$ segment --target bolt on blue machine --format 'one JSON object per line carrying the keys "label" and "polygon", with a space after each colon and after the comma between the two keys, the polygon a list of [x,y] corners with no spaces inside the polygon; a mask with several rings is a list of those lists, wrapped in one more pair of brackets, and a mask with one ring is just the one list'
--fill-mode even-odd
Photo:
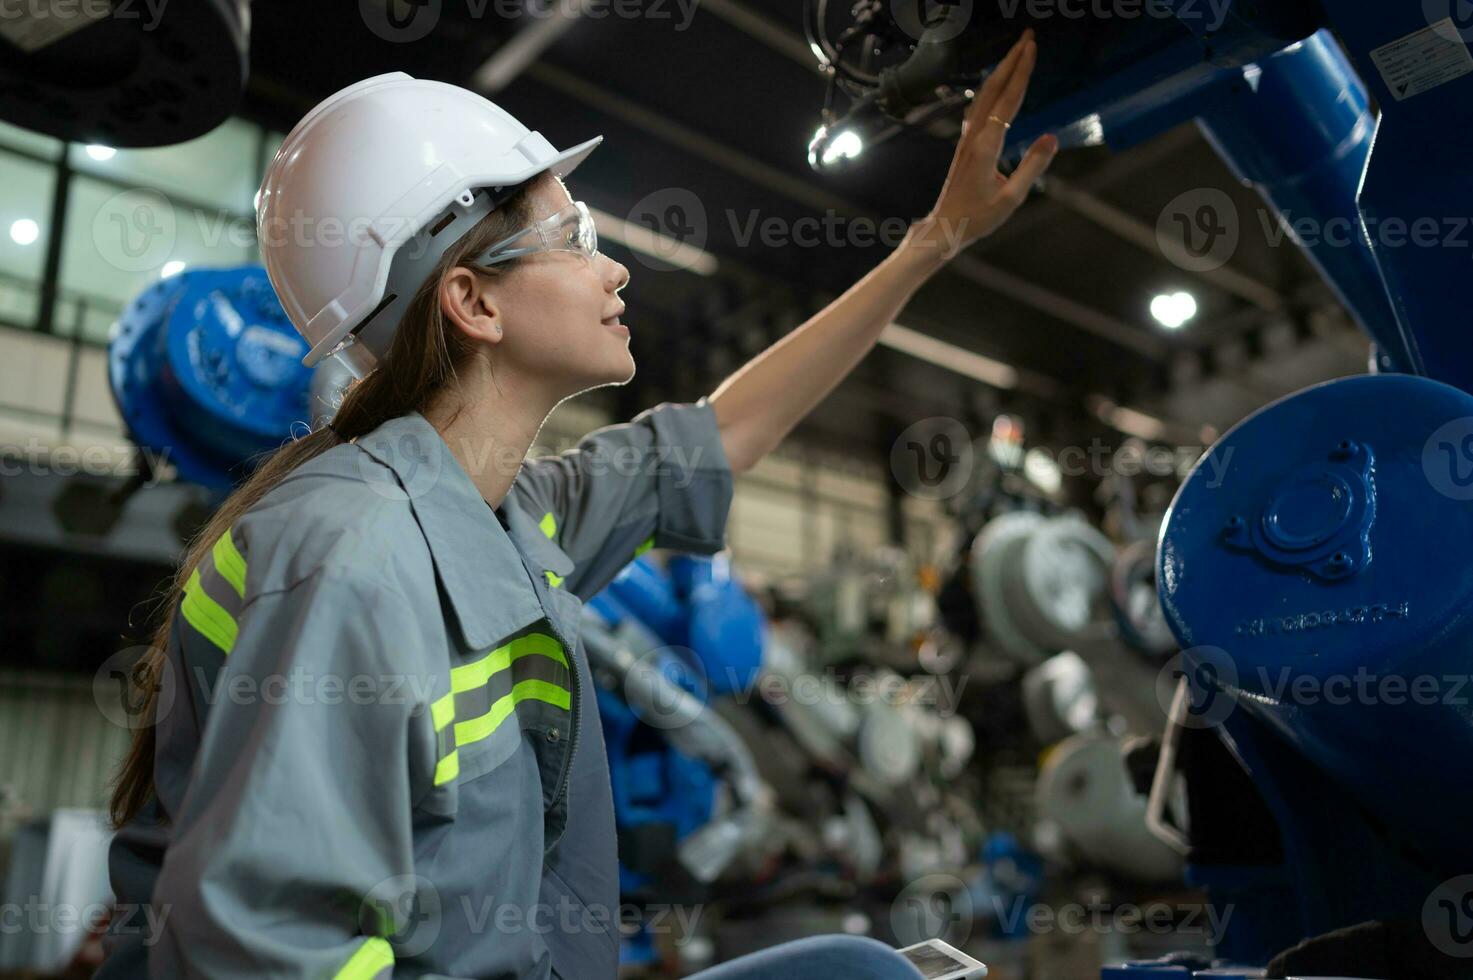
{"label": "bolt on blue machine", "polygon": [[[1473,275],[1473,52],[1473,28],[1462,0],[1278,0],[1160,0],[1111,17],[1111,5],[1066,6],[899,3],[913,21],[911,58],[869,80],[842,66],[831,72],[871,87],[846,120],[827,115],[818,143],[849,123],[875,135],[877,117],[899,118],[995,63],[1025,26],[1038,31],[1041,63],[1008,148],[1018,153],[1043,131],[1057,132],[1064,147],[1103,142],[1120,149],[1194,118],[1238,177],[1263,192],[1271,233],[1302,248],[1373,343],[1372,374],[1316,385],[1266,406],[1225,433],[1186,479],[1162,524],[1157,557],[1160,601],[1184,655],[1174,709],[1188,729],[1170,725],[1158,785],[1210,758],[1188,783],[1190,826],[1157,828],[1187,851],[1190,878],[1235,912],[1218,943],[1219,954],[1260,966],[1295,944],[1361,923],[1378,923],[1407,949],[1454,959],[1473,955],[1473,839],[1462,823],[1473,802],[1473,690],[1473,569],[1459,551],[1473,544],[1473,330],[1466,329],[1463,292]],[[1201,271],[1222,265],[1240,228],[1230,198],[1205,192],[1178,212],[1179,265]],[[809,35],[824,62],[839,61],[820,24]],[[1194,965],[1133,964],[1130,970],[1172,970],[1189,977]]]}

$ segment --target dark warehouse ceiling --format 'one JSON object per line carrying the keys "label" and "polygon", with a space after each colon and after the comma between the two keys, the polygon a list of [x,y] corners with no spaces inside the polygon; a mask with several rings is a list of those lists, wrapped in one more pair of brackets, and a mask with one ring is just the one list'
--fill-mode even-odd
{"label": "dark warehouse ceiling", "polygon": [[[1190,441],[1206,423],[1220,430],[1260,405],[1308,383],[1365,369],[1365,346],[1298,248],[1271,245],[1260,220],[1243,221],[1243,241],[1228,268],[1204,277],[1177,269],[1152,244],[1157,217],[1170,199],[1193,188],[1218,187],[1231,195],[1243,215],[1258,215],[1257,192],[1240,187],[1194,126],[1188,124],[1124,152],[1095,147],[1060,153],[1047,183],[1000,232],[975,246],[924,287],[899,319],[905,325],[1019,369],[1019,387],[1002,392],[897,351],[879,348],[799,431],[808,440],[886,451],[895,432],[921,417],[944,414],[978,422],[993,408],[1016,410],[1047,442],[1076,442],[1106,431],[1089,410],[1095,396],[1157,415],[1174,425],[1165,440]],[[819,176],[804,159],[826,90],[803,38],[799,0],[585,0],[585,11],[503,86],[485,93],[559,147],[602,133],[606,140],[569,181],[572,191],[606,214],[633,219],[664,208],[677,188],[693,193],[706,214],[691,225],[723,264],[715,277],[659,269],[615,244],[606,249],[633,270],[626,296],[640,374],[617,407],[630,412],[661,398],[698,396],[745,357],[810,315],[875,265],[889,248],[857,244],[770,246],[741,234],[753,222],[839,216],[909,221],[928,210],[946,173],[954,138],[914,131],[866,153],[851,173]],[[477,72],[550,28],[553,17],[521,13],[513,0],[417,0],[418,12],[398,40],[387,16],[415,13],[406,0],[311,4],[258,0],[252,6],[251,68],[244,113],[283,131],[327,93],[366,76],[396,69],[475,88]],[[1201,307],[1196,320],[1174,335],[1156,326],[1147,309],[1152,295],[1189,288]],[[576,0],[554,0],[552,10],[572,9]]]}

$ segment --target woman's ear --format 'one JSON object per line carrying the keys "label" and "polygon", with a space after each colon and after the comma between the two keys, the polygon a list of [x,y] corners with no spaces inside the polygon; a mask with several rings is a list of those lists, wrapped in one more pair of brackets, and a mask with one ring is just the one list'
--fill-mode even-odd
{"label": "woman's ear", "polygon": [[503,335],[503,314],[483,277],[462,266],[455,266],[446,272],[440,283],[439,301],[447,319],[468,337],[479,342],[498,343]]}

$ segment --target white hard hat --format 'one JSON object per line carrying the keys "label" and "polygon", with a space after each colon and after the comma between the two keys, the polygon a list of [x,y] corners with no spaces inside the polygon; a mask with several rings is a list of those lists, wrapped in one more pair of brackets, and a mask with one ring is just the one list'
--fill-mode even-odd
{"label": "white hard hat", "polygon": [[564,178],[603,140],[601,135],[562,152],[486,98],[458,86],[393,72],[361,80],[326,98],[296,124],[267,167],[256,203],[258,241],[266,271],[289,318],[311,347],[302,364],[310,367],[334,352],[361,378],[386,352],[408,302],[445,250],[505,199],[498,195],[548,170]]}

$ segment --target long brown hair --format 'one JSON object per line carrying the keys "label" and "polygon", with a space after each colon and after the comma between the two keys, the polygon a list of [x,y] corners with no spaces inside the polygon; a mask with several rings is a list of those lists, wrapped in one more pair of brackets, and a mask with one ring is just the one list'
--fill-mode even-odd
{"label": "long brown hair", "polygon": [[156,699],[170,637],[184,587],[208,550],[234,523],[294,469],[335,446],[368,433],[390,419],[425,408],[437,394],[457,381],[458,368],[474,355],[472,341],[448,323],[438,300],[438,286],[446,271],[462,265],[488,276],[503,276],[520,263],[516,259],[486,267],[473,266],[467,259],[530,223],[533,207],[532,190],[551,176],[546,172],[520,186],[447,250],[409,304],[389,350],[375,369],[346,389],[331,424],[289,442],[270,454],[226,500],[189,544],[171,584],[160,597],[161,614],[149,648],[132,671],[133,703],[142,705],[142,725],[135,730],[133,742],[114,779],[109,811],[114,828],[133,819],[154,794]]}

